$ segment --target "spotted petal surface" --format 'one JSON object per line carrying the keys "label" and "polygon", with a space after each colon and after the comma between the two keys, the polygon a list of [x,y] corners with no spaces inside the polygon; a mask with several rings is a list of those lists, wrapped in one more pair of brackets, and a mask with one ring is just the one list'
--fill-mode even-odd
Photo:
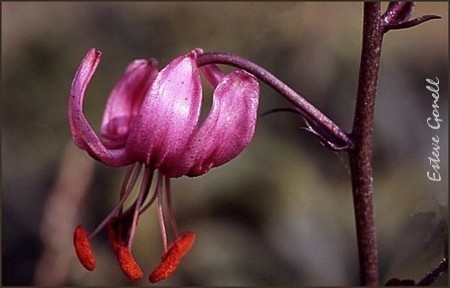
{"label": "spotted petal surface", "polygon": [[212,167],[216,167],[222,165],[237,156],[250,142],[255,131],[259,98],[259,85],[254,76],[243,71],[236,71],[225,76],[217,86],[214,92],[212,107],[210,112],[207,118],[200,128],[193,136],[183,156],[178,162],[178,168],[171,171],[170,176],[177,177],[186,174],[190,176],[197,176],[208,172]]}
{"label": "spotted petal surface", "polygon": [[163,162],[172,162],[180,157],[197,124],[199,118],[202,95],[202,89],[198,69],[196,64],[197,50],[193,50],[186,55],[175,59],[158,74],[150,90],[144,99],[138,115],[135,120],[127,142],[127,150],[139,161],[158,169]]}

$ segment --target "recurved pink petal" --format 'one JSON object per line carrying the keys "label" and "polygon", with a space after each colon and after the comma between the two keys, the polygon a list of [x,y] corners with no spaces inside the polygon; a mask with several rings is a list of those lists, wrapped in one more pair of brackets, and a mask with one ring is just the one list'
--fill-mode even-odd
{"label": "recurved pink petal", "polygon": [[202,73],[213,88],[215,88],[225,76],[225,75],[220,68],[216,65],[212,64],[213,65],[207,65],[200,68]]}
{"label": "recurved pink petal", "polygon": [[229,74],[219,83],[214,92],[212,107],[210,112],[207,118],[200,128],[193,136],[185,153],[179,163],[178,171],[173,171],[172,177],[176,177],[185,174],[189,176],[197,176],[206,173],[213,167],[219,166],[229,161],[238,155],[250,142],[255,131],[259,98],[259,86],[258,82],[254,76],[241,70]]}
{"label": "recurved pink petal", "polygon": [[148,60],[136,60],[131,63],[110,94],[103,117],[101,128],[101,134],[104,139],[104,143],[107,147],[112,148],[124,147],[126,138],[130,128],[135,118],[138,113],[143,100],[146,94],[157,75],[157,61],[153,59]]}
{"label": "recurved pink petal", "polygon": [[200,50],[194,50],[187,54],[174,60],[159,72],[150,90],[144,99],[139,112],[130,131],[126,146],[127,151],[136,159],[153,167],[158,168],[167,161],[171,161],[180,157],[198,121],[202,96],[202,91],[199,72],[196,63],[197,54]]}
{"label": "recurved pink petal", "polygon": [[88,122],[83,113],[83,102],[86,89],[100,61],[101,52],[95,49],[90,49],[81,64],[77,71],[73,81],[69,98],[69,105],[68,114],[72,137],[76,145],[80,148],[86,151],[94,158],[110,166],[121,166],[131,163],[125,154],[125,149],[111,150],[106,148],[95,133]]}

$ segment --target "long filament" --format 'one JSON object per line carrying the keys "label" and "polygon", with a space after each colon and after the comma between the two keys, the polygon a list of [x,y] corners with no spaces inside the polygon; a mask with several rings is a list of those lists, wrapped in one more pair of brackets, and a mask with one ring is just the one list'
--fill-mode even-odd
{"label": "long filament", "polygon": [[168,212],[169,220],[172,230],[174,234],[174,238],[177,238],[178,236],[178,231],[176,223],[175,218],[172,207],[171,191],[170,178],[166,177],[164,177],[165,179],[165,189],[167,202],[166,204]]}
{"label": "long filament", "polygon": [[139,212],[139,214],[141,214],[145,212],[154,202],[156,199],[157,194],[157,190],[155,187],[155,189],[152,196],[148,202],[147,204],[146,204],[142,207],[141,208]]}
{"label": "long filament", "polygon": [[131,228],[129,232],[128,249],[131,250],[133,241],[134,241],[135,232],[137,225],[139,214],[140,207],[141,207],[145,196],[148,195],[148,191],[151,185],[152,180],[153,176],[153,169],[146,167],[145,170],[140,190],[137,198],[131,209],[134,209],[133,218]]}
{"label": "long filament", "polygon": [[163,197],[162,190],[163,180],[163,176],[161,172],[159,172],[158,175],[157,185],[156,189],[157,201],[157,213],[160,227],[163,245],[163,249],[164,253],[166,253],[168,249],[167,248],[167,234],[165,226],[163,208]]}
{"label": "long filament", "polygon": [[[120,194],[121,194],[121,198],[119,202],[116,206],[110,213],[96,228],[89,236],[89,239],[91,239],[108,224],[113,217],[115,217],[117,212],[121,211],[122,208],[124,203],[131,193],[132,189],[134,186],[138,177],[139,173],[141,169],[141,164],[139,164],[133,165],[130,169],[131,171],[135,171],[132,177],[128,176],[132,173],[128,172],[125,178],[126,182],[125,180],[126,186],[124,183],[121,187],[126,189],[122,190]],[[138,166],[136,171],[136,165],[140,165]]]}

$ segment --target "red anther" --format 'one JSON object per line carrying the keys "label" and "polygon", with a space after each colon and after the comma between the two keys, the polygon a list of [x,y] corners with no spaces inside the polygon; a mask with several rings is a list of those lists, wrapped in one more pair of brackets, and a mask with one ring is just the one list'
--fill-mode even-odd
{"label": "red anther", "polygon": [[185,256],[185,254],[189,251],[193,244],[195,240],[195,233],[191,232],[188,231],[183,233],[174,241],[173,245],[179,246],[178,247],[180,254],[180,256],[181,258]]}
{"label": "red anther", "polygon": [[155,283],[161,281],[165,279],[169,276],[175,271],[181,260],[190,249],[195,241],[195,233],[191,232],[185,232],[178,237],[170,246],[168,251],[163,257],[162,261],[159,265],[150,275],[149,280],[151,283]]}
{"label": "red anther", "polygon": [[130,251],[127,247],[123,246],[120,246],[117,251],[117,258],[121,269],[127,277],[131,280],[135,281],[140,279],[143,277],[143,273],[137,263],[134,259]]}
{"label": "red anther", "polygon": [[86,230],[81,226],[77,226],[74,232],[74,247],[79,260],[83,267],[90,271],[94,271],[96,265],[95,260],[89,241],[87,237]]}

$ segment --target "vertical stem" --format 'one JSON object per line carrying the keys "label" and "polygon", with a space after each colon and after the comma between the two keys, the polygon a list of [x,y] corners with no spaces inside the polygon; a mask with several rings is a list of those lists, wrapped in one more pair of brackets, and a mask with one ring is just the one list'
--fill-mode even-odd
{"label": "vertical stem", "polygon": [[362,49],[359,80],[353,128],[351,135],[354,147],[349,153],[350,166],[352,182],[353,196],[360,266],[361,285],[377,286],[379,284],[378,273],[378,262],[376,241],[374,216],[372,203],[373,201],[372,140],[374,109],[377,85],[377,79],[379,67],[383,33],[380,20],[381,15],[380,10],[381,4],[377,2],[364,3],[364,16]]}

